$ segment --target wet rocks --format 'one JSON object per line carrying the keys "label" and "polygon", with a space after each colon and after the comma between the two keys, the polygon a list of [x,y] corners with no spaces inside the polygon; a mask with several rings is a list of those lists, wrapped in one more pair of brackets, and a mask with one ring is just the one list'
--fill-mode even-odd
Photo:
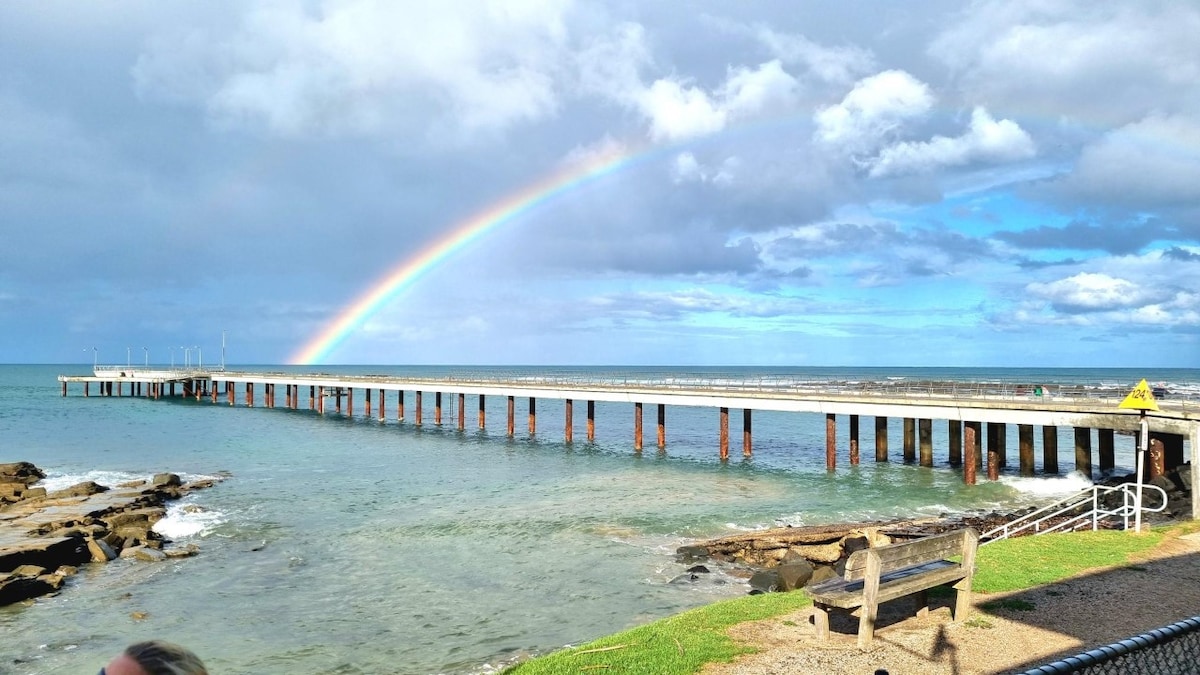
{"label": "wet rocks", "polygon": [[107,562],[121,558],[155,561],[193,555],[199,550],[193,545],[179,549],[163,549],[168,542],[151,528],[166,515],[166,502],[177,499],[193,490],[210,487],[218,481],[210,479],[185,484],[176,473],[157,474],[151,481],[136,481],[111,488],[89,481],[47,494],[44,488],[29,488],[45,474],[28,462],[0,464],[0,606],[55,592],[82,564]]}

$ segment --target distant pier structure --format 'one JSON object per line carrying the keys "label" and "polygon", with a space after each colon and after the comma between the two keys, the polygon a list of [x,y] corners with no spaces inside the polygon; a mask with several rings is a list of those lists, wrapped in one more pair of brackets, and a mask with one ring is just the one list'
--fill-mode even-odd
{"label": "distant pier structure", "polygon": [[[595,402],[629,403],[633,417],[632,451],[644,449],[644,407],[654,406],[657,448],[666,448],[666,406],[704,407],[716,409],[716,450],[721,461],[728,459],[730,450],[730,410],[741,410],[742,454],[752,456],[752,419],[754,410],[819,414],[825,417],[826,468],[835,470],[841,455],[851,465],[860,464],[860,418],[873,418],[874,461],[892,461],[888,418],[902,418],[901,460],[927,467],[934,466],[933,423],[947,424],[949,466],[960,469],[965,483],[974,484],[980,471],[993,481],[1008,462],[1008,425],[1017,426],[1016,461],[1020,475],[1035,475],[1035,447],[1040,436],[1043,473],[1057,475],[1060,469],[1059,428],[1073,428],[1073,469],[1088,477],[1115,468],[1115,435],[1136,433],[1140,425],[1138,412],[1117,408],[1127,391],[1115,387],[948,381],[884,381],[818,382],[778,377],[744,379],[685,375],[666,377],[571,374],[485,373],[464,372],[435,377],[225,371],[221,368],[164,369],[99,366],[91,376],[62,375],[58,378],[64,398],[70,384],[82,384],[82,395],[90,397],[93,384],[99,396],[187,397],[235,406],[304,409],[320,414],[355,415],[356,393],[361,395],[360,414],[385,421],[393,404],[395,421],[407,421],[406,392],[412,393],[412,424],[423,425],[427,394],[433,393],[433,421],[441,426],[444,396],[453,396],[456,429],[466,429],[467,396],[477,399],[476,426],[486,428],[485,403],[488,396],[507,400],[506,434],[514,436],[517,399],[527,402],[529,434],[537,432],[537,399],[561,400],[564,404],[564,441],[574,442],[574,403],[586,401],[586,438],[595,440]],[[1146,460],[1146,480],[1190,463],[1191,485],[1200,485],[1200,398],[1166,397],[1149,417],[1150,445]],[[1193,488],[1192,516],[1200,519],[1200,502]]]}

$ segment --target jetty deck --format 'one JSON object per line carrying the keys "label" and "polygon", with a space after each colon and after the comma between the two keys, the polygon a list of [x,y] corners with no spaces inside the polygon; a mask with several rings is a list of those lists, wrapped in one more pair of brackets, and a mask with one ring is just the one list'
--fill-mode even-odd
{"label": "jetty deck", "polygon": [[[657,447],[666,447],[666,406],[714,407],[718,414],[717,455],[724,461],[730,453],[729,410],[742,410],[742,454],[751,456],[753,410],[822,414],[826,421],[826,466],[834,471],[839,457],[838,418],[848,423],[843,447],[850,465],[860,462],[859,433],[861,416],[874,417],[875,461],[889,461],[888,418],[903,419],[902,460],[933,467],[932,427],[935,419],[948,424],[948,464],[961,469],[965,483],[975,484],[977,471],[985,468],[988,479],[997,480],[1000,466],[1007,464],[1007,426],[1017,425],[1017,458],[1021,475],[1035,475],[1035,427],[1041,427],[1042,471],[1051,475],[1059,472],[1058,427],[1074,429],[1074,470],[1093,477],[1093,438],[1100,472],[1114,468],[1115,434],[1135,432],[1141,423],[1138,411],[1117,408],[1129,390],[1117,385],[1059,385],[1051,383],[978,382],[925,380],[817,381],[784,377],[733,378],[726,376],[598,376],[586,373],[542,374],[462,371],[434,377],[250,371],[193,368],[173,369],[102,367],[89,376],[59,375],[63,396],[68,396],[68,384],[82,384],[85,397],[94,383],[102,396],[145,396],[156,400],[165,396],[183,396],[248,407],[277,407],[281,388],[284,408],[327,414],[327,399],[331,399],[334,413],[354,416],[357,391],[361,396],[363,415],[387,419],[389,396],[395,403],[394,419],[406,421],[406,392],[412,392],[414,425],[424,423],[425,393],[433,393],[433,422],[442,424],[443,396],[456,396],[457,429],[466,429],[467,396],[478,399],[477,427],[486,428],[485,400],[494,395],[507,399],[506,434],[514,435],[516,399],[527,399],[529,434],[537,432],[537,399],[564,401],[564,441],[573,442],[574,402],[586,402],[587,440],[595,440],[595,402],[630,403],[634,422],[633,451],[642,451],[644,406],[656,407]],[[1192,485],[1200,484],[1200,397],[1166,396],[1147,417],[1152,438],[1147,456],[1148,478],[1180,467],[1190,454]],[[1193,497],[1193,516],[1200,518],[1200,503]]]}

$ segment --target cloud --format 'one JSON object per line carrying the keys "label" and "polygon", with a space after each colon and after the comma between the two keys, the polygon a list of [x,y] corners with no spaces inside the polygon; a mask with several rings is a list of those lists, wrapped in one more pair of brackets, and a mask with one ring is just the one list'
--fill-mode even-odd
{"label": "cloud", "polygon": [[1194,83],[1200,80],[1200,10],[1195,3],[1150,2],[1098,3],[1081,0],[984,0],[964,9],[930,45],[927,52],[953,70],[966,95],[974,100],[1004,101],[1009,109],[1035,112],[1049,111],[1090,124],[1123,124],[1156,109],[1161,111],[1194,109]]}
{"label": "cloud", "polygon": [[870,51],[853,45],[829,47],[817,43],[803,35],[786,33],[774,30],[768,26],[760,24],[753,27],[753,34],[779,59],[786,63],[802,65],[817,78],[827,82],[840,84],[847,83],[869,71],[875,66],[875,60]]}
{"label": "cloud", "polygon": [[774,107],[786,107],[795,96],[796,80],[785,72],[778,61],[771,61],[753,69],[741,67],[729,69],[725,83],[711,93],[686,82],[670,78],[658,79],[635,96],[636,106],[650,124],[649,135],[655,141],[675,141],[722,131],[733,119],[747,118]]}
{"label": "cloud", "polygon": [[1032,297],[1047,301],[1055,310],[1069,314],[1076,314],[1134,308],[1140,308],[1162,298],[1162,293],[1140,284],[1103,274],[1085,272],[1051,282],[1043,283],[1037,282],[1026,285],[1026,290]]}
{"label": "cloud", "polygon": [[820,143],[851,156],[874,152],[889,139],[894,137],[904,122],[925,115],[931,108],[935,99],[928,86],[902,70],[888,70],[858,81],[840,103],[820,109],[813,115],[816,126],[814,137]]}
{"label": "cloud", "polygon": [[568,32],[565,23],[569,3],[557,1],[471,4],[397,4],[374,0],[332,0],[313,8],[299,2],[277,2],[248,9],[231,35],[192,30],[156,36],[132,68],[135,81],[143,97],[200,101],[215,120],[224,124],[259,126],[284,137],[316,132],[368,134],[404,126],[414,116],[421,125],[448,114],[454,128],[469,132],[500,129],[554,115],[560,103],[560,65],[564,60]]}
{"label": "cloud", "polygon": [[1094,223],[1074,219],[1062,227],[1045,225],[1020,231],[997,231],[993,236],[997,239],[1023,249],[1103,250],[1115,254],[1136,253],[1153,242],[1176,240],[1179,232],[1156,217],[1140,222],[1127,221]]}
{"label": "cloud", "polygon": [[902,142],[883,148],[871,164],[869,175],[875,177],[912,173],[927,173],[946,167],[960,166],[976,162],[999,163],[1027,159],[1035,155],[1035,148],[1032,138],[1016,123],[1007,119],[996,121],[982,106],[973,110],[969,131],[955,139],[939,135],[926,142]]}
{"label": "cloud", "polygon": [[1044,193],[1060,198],[1096,203],[1133,210],[1156,208],[1189,206],[1200,202],[1200,117],[1152,114],[1144,118],[1108,132],[1082,149],[1072,172],[1044,186]]}

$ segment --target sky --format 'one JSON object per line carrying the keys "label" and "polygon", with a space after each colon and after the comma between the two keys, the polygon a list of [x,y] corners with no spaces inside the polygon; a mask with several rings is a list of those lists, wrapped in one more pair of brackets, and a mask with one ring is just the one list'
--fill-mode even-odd
{"label": "sky", "polygon": [[788,2],[506,0],[449,2],[361,0],[0,2],[0,363],[216,363],[243,364],[639,365],[1200,367],[1200,4],[1177,1],[1098,3],[1087,0]]}

